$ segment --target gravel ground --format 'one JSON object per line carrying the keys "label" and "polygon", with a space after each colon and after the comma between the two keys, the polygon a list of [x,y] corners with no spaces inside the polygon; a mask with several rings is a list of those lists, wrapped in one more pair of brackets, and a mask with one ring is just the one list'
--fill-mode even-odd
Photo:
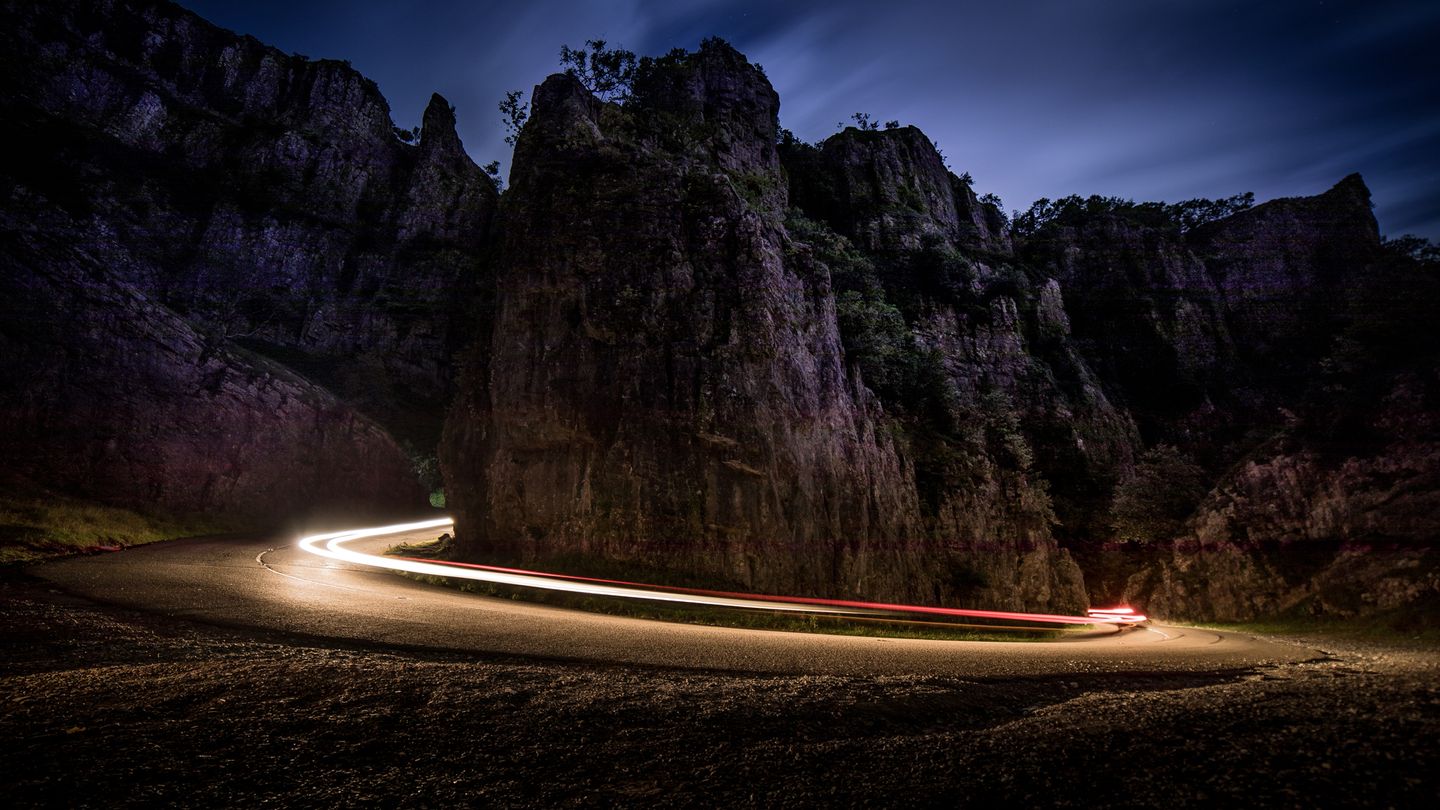
{"label": "gravel ground", "polygon": [[1005,805],[1202,806],[1242,802],[1247,806],[1435,806],[1440,787],[1440,653],[1320,642],[1332,657],[1319,663],[1203,675],[996,680],[753,676],[664,669],[565,664],[349,647],[229,631],[89,604],[11,576],[0,584],[0,737],[8,806],[475,804],[510,806],[634,805]]}

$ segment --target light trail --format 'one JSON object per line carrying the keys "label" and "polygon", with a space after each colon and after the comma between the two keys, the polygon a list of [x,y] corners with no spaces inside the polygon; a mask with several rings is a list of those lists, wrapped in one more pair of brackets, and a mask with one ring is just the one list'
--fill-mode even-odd
{"label": "light trail", "polygon": [[453,518],[441,518],[427,521],[355,529],[312,535],[299,539],[298,548],[317,556],[364,566],[427,575],[578,594],[672,603],[880,620],[893,620],[915,614],[976,619],[1017,621],[1064,626],[1096,625],[1132,626],[1147,619],[1127,607],[1091,610],[1087,616],[1077,616],[921,606],[848,600],[753,594],[676,587],[542,572],[496,566],[384,556],[354,551],[344,544],[365,538],[453,527]]}
{"label": "light trail", "polygon": [[1137,613],[1134,609],[1126,606],[1106,609],[1094,608],[1088,610],[1087,615],[1098,620],[1110,620],[1123,623],[1140,623],[1148,620],[1147,616]]}

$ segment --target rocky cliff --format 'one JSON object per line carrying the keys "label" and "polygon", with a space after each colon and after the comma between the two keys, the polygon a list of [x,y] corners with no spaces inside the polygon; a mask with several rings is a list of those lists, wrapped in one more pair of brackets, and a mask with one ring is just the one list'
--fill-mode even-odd
{"label": "rocky cliff", "polygon": [[[980,450],[952,462],[970,485],[926,503],[916,469],[915,436],[881,406],[841,344],[831,253],[786,226],[787,190],[776,149],[778,99],[764,76],[727,45],[711,40],[697,52],[660,59],[637,77],[629,103],[602,104],[571,76],[553,76],[533,92],[530,121],[520,136],[504,208],[493,339],[450,417],[442,456],[463,554],[526,561],[602,558],[767,590],[1073,609],[1084,601],[1078,574],[1050,537],[1048,505],[1019,468],[1000,472]],[[961,441],[983,441],[983,431],[965,424]]]}
{"label": "rocky cliff", "polygon": [[1149,443],[1182,441],[1193,420],[1204,420],[1217,397],[1232,401],[1235,343],[1230,333],[1222,294],[1208,269],[1173,228],[1136,221],[1119,212],[1109,212],[1057,224],[1023,240],[1020,259],[1035,271],[1053,279],[1063,293],[1075,349],[1104,381],[1118,404],[1134,417],[1144,439]]}
{"label": "rocky cliff", "polygon": [[[1440,512],[1440,344],[1431,321],[1440,304],[1440,267],[1379,243],[1368,210],[1368,191],[1352,176],[1322,196],[1274,202],[1207,228],[1195,241],[1219,280],[1229,283],[1234,332],[1260,331],[1239,354],[1255,356],[1248,369],[1270,371],[1272,378],[1252,377],[1252,390],[1277,413],[1252,424],[1268,427],[1266,439],[1218,476],[1218,482],[1150,564],[1130,579],[1127,591],[1163,616],[1242,620],[1281,615],[1342,618],[1391,613],[1409,622],[1440,609],[1440,565],[1434,550]],[[1274,315],[1287,299],[1296,310]]]}
{"label": "rocky cliff", "polygon": [[1344,324],[1347,293],[1364,285],[1370,269],[1381,259],[1378,227],[1371,210],[1370,193],[1360,175],[1349,175],[1320,196],[1276,200],[1194,230],[1188,240],[1196,255],[1201,258],[1222,299],[1228,331],[1235,339],[1241,367],[1251,376],[1250,383],[1292,396],[1301,390],[1314,362],[1331,350],[1327,342]]}
{"label": "rocky cliff", "polygon": [[[946,397],[1010,437],[983,455],[1001,468],[1023,458],[1028,489],[1055,508],[1054,535],[1084,563],[1093,599],[1130,598],[1158,615],[1185,618],[1250,618],[1302,607],[1311,613],[1351,615],[1434,597],[1433,524],[1424,514],[1434,487],[1431,447],[1418,433],[1384,439],[1379,424],[1428,425],[1436,409],[1424,394],[1434,371],[1433,339],[1420,332],[1376,350],[1373,333],[1414,327],[1416,303],[1397,305],[1397,296],[1427,301],[1425,270],[1387,268],[1364,182],[1353,175],[1317,197],[1279,200],[1185,230],[1173,207],[1099,198],[1061,200],[1021,227],[1011,228],[948,169],[925,136],[907,127],[873,131],[849,129],[815,146],[782,140],[792,201],[848,240],[863,269],[838,276],[842,337],[887,411],[934,441],[935,420],[905,404],[925,399],[926,391],[893,385],[894,354],[875,350],[887,340],[932,351],[948,383]],[[1404,379],[1406,417],[1378,399],[1334,401],[1335,390],[1397,385]],[[1204,483],[1190,495],[1178,481],[1145,488],[1159,470]],[[1315,426],[1340,422],[1376,435],[1361,447],[1342,431]],[[941,475],[942,490],[961,493],[965,486]],[[933,461],[921,452],[916,466],[923,480]],[[1156,459],[1178,459],[1178,469],[1166,469]]]}
{"label": "rocky cliff", "polygon": [[426,110],[418,144],[403,141],[376,86],[343,63],[295,57],[215,27],[168,2],[11,2],[0,5],[5,83],[0,99],[11,143],[0,162],[6,185],[6,287],[25,305],[6,322],[7,388],[2,452],[8,464],[99,499],[174,509],[288,517],[303,505],[422,505],[411,462],[387,433],[395,431],[422,447],[438,438],[441,414],[453,386],[452,356],[472,338],[477,317],[466,309],[485,281],[481,257],[498,192],[460,147],[450,106],[437,95]]}
{"label": "rocky cliff", "polygon": [[1,11],[6,31],[4,108],[12,141],[5,167],[14,180],[111,232],[136,260],[114,266],[136,287],[205,330],[291,364],[413,439],[434,441],[453,385],[453,355],[473,338],[472,319],[460,315],[483,276],[480,258],[497,195],[493,184],[464,152],[455,133],[453,111],[439,95],[430,100],[417,145],[401,141],[377,86],[344,63],[295,57],[213,26],[168,2],[12,2]]}
{"label": "rocky cliff", "polygon": [[[869,270],[841,278],[841,313],[850,351],[891,412],[903,415],[932,443],[953,424],[990,425],[983,452],[965,452],[983,464],[1023,472],[1024,498],[1056,514],[1044,520],[1063,539],[1093,535],[1109,489],[1132,462],[1139,440],[1131,415],[1118,408],[1072,337],[1071,319],[1086,312],[1072,305],[1057,273],[1040,272],[1016,259],[1003,215],[994,204],[978,200],[968,181],[951,173],[931,141],[913,126],[874,131],[849,128],[814,147],[793,142],[781,144],[793,199],[808,216],[816,217],[855,244]],[[913,385],[888,385],[897,371],[867,348],[876,341],[874,318],[854,317],[857,300],[863,309],[891,312],[905,325],[892,338],[915,351],[925,377],[928,365],[939,378]],[[922,453],[919,472],[952,497],[965,492],[970,484],[945,471],[951,452],[935,460]],[[932,403],[918,413],[913,403],[927,400]]]}
{"label": "rocky cliff", "polygon": [[1158,560],[1130,579],[1128,593],[1159,616],[1235,620],[1285,615],[1348,618],[1403,609],[1440,607],[1440,566],[1433,545],[1440,528],[1440,440],[1435,417],[1440,412],[1439,381],[1433,367],[1427,373],[1402,375],[1374,394],[1366,415],[1368,435],[1359,447],[1340,437],[1318,438],[1305,429],[1288,430],[1227,473],[1197,509],[1179,536],[1165,546]]}
{"label": "rocky cliff", "polygon": [[445,424],[440,453],[463,556],[716,583],[752,589],[1072,611],[1093,599],[1133,598],[1159,616],[1238,619],[1289,611],[1353,615],[1435,600],[1437,345],[1430,319],[1440,304],[1434,261],[1381,242],[1362,179],[1351,175],[1327,193],[1240,209],[1228,202],[1172,206],[1095,197],[1041,202],[1013,222],[915,128],[847,129],[815,145],[778,130],[779,99],[761,71],[722,41],[640,62],[615,102],[602,102],[574,75],[553,75],[535,90],[504,198],[462,150],[449,103],[433,97],[418,131],[397,129],[376,86],[343,63],[295,57],[221,30],[162,0],[4,0],[1,103],[14,147],[0,155],[4,314],[0,460],[29,477],[99,499],[240,516],[288,513],[313,503],[400,508],[420,498],[396,434],[426,453]]}
{"label": "rocky cliff", "polygon": [[124,247],[45,207],[44,200],[22,192],[7,198],[0,232],[0,373],[8,382],[0,394],[6,471],[73,495],[176,515],[202,515],[216,522],[278,527],[306,517],[374,515],[414,510],[424,499],[408,459],[384,430],[324,390],[281,367],[206,335],[114,273],[114,262],[128,260]]}
{"label": "rocky cliff", "polygon": [[[1067,202],[1041,227],[1021,240],[1019,255],[1032,268],[1056,276],[1066,294],[1076,344],[1119,404],[1135,415],[1147,451],[1142,466],[1115,495],[1110,517],[1133,544],[1086,556],[1093,586],[1119,593],[1125,572],[1124,596],[1161,617],[1240,620],[1280,614],[1354,616],[1436,602],[1433,511],[1436,342],[1421,313],[1437,304],[1435,267],[1396,254],[1381,244],[1363,180],[1353,175],[1316,197],[1277,200],[1182,232],[1152,207],[1098,199]],[[1188,479],[1206,482],[1187,494]]]}
{"label": "rocky cliff", "polygon": [[849,128],[813,148],[791,140],[783,144],[793,204],[829,224],[867,251],[919,250],[931,238],[993,254],[1009,255],[1011,244],[1002,213],[993,205],[981,204],[967,180],[952,175],[932,141],[913,125],[877,131]]}

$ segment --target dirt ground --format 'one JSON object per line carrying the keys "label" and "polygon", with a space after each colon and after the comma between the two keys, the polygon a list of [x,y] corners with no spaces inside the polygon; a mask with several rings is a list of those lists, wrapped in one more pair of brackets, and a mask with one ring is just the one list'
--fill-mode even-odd
{"label": "dirt ground", "polygon": [[1440,795],[1440,657],[1435,650],[1316,643],[1332,655],[1319,663],[1176,677],[1083,676],[1017,680],[791,677],[514,660],[345,646],[226,630],[84,603],[17,575],[0,578],[0,755],[8,806],[261,805],[508,806],[645,805],[806,806],[971,805],[1199,806],[1203,805],[1431,807]]}

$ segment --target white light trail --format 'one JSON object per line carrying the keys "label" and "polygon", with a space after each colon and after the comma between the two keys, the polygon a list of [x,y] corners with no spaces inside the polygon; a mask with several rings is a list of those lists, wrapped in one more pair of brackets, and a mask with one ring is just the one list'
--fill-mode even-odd
{"label": "white light trail", "polygon": [[[460,578],[499,584],[591,595],[641,599],[722,607],[751,608],[807,613],[854,615],[856,610],[821,606],[648,590],[555,578],[532,574],[522,574],[368,554],[344,548],[344,543],[363,538],[452,526],[454,520],[446,518],[429,521],[336,532],[305,537],[298,543],[303,550],[327,558],[379,568],[451,578]],[[887,615],[882,611],[868,609],[865,614],[879,616]]]}
{"label": "white light trail", "polygon": [[419,560],[363,553],[346,548],[345,544],[358,539],[452,527],[451,517],[432,520],[311,535],[299,540],[299,548],[317,556],[358,565],[411,573],[578,594],[708,606],[894,620],[907,614],[917,614],[1019,621],[1072,626],[1102,624],[1129,626],[1146,620],[1129,608],[1095,609],[1088,617],[904,605],[845,600],[747,594],[677,588],[469,564]]}

